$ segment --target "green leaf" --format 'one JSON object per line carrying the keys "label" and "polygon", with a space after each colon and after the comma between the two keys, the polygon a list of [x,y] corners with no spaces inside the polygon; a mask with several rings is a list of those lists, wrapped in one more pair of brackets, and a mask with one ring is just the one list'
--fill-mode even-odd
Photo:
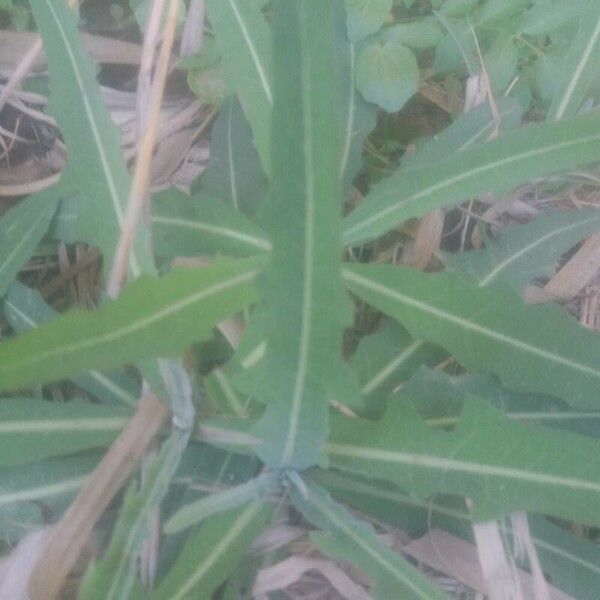
{"label": "green leaf", "polygon": [[562,0],[547,0],[536,2],[530,10],[526,11],[523,20],[518,24],[519,32],[534,36],[545,35],[552,32],[580,16],[588,3],[586,0],[573,0],[567,3]]}
{"label": "green leaf", "polygon": [[410,269],[393,266],[362,265],[345,268],[343,276],[350,289],[365,301],[400,321],[415,338],[442,344],[465,368],[496,373],[504,385],[517,391],[546,393],[560,397],[576,408],[600,408],[597,391],[600,373],[596,358],[600,350],[600,337],[580,325],[557,306],[528,306],[509,288],[499,285],[482,288],[469,284],[456,275],[446,274],[427,275]]}
{"label": "green leaf", "polygon": [[440,349],[413,339],[404,329],[396,324],[392,323],[381,332],[363,338],[350,361],[353,370],[357,372],[361,387],[361,394],[368,399],[375,395],[389,393],[409,378],[418,367],[423,364],[434,366],[440,363],[447,355]]}
{"label": "green leaf", "polygon": [[477,18],[478,26],[488,26],[502,24],[506,23],[507,20],[523,11],[530,4],[530,0],[488,0],[483,7]]}
{"label": "green leaf", "polygon": [[106,446],[112,441],[123,427],[130,413],[127,409],[114,406],[103,406],[74,401],[65,403],[24,398],[0,399],[0,465],[17,465],[97,447]]}
{"label": "green leaf", "polygon": [[91,313],[73,312],[31,331],[0,346],[0,389],[14,389],[35,383],[53,381],[78,374],[93,367],[101,370],[117,366],[129,361],[145,358],[176,355],[188,344],[206,337],[218,321],[243,308],[254,300],[254,279],[261,264],[260,260],[243,260],[235,262],[221,262],[202,269],[175,271],[160,279],[142,278],[130,285],[116,301],[108,302],[100,309]]}
{"label": "green leaf", "polygon": [[311,539],[321,551],[339,560],[352,562],[369,575],[373,581],[373,595],[376,600],[385,600],[393,598],[432,600],[448,598],[417,569],[412,566],[380,541],[371,525],[355,518],[342,506],[334,502],[326,492],[313,483],[306,483],[304,490],[293,489],[291,493],[292,501],[307,519],[326,533],[312,533]]}
{"label": "green leaf", "polygon": [[517,75],[517,69],[519,57],[519,51],[515,43],[513,36],[509,34],[499,34],[485,54],[483,59],[489,80],[493,91],[498,92],[503,92],[511,83]]}
{"label": "green leaf", "polygon": [[554,273],[556,265],[562,255],[580,241],[600,229],[600,212],[596,209],[585,209],[580,211],[550,211],[541,215],[526,225],[514,226],[506,229],[487,242],[485,248],[456,255],[447,255],[445,261],[450,269],[467,275],[475,280],[481,288],[500,281],[507,282],[521,292],[524,285],[536,278],[550,276]]}
{"label": "green leaf", "polygon": [[376,107],[366,102],[355,86],[357,62],[357,45],[348,41],[344,22],[342,2],[338,0],[333,3],[334,9],[334,39],[337,63],[337,69],[341,85],[341,107],[338,111],[343,115],[342,132],[342,146],[340,171],[343,182],[343,190],[345,194],[362,164],[362,150],[363,140],[376,124]]}
{"label": "green leaf", "polygon": [[414,49],[422,50],[436,46],[442,38],[443,32],[437,20],[433,17],[427,17],[413,21],[401,22],[384,28],[377,37],[384,42],[397,42]]}
{"label": "green leaf", "polygon": [[135,482],[130,486],[123,501],[109,547],[101,560],[90,567],[81,585],[80,596],[81,600],[113,600],[130,598],[130,593],[135,581],[139,550],[143,541],[147,536],[148,520],[153,509],[157,508],[168,491],[173,476],[189,438],[189,432],[175,429],[163,446],[159,454],[147,464],[144,483],[137,489]]}
{"label": "green leaf", "polygon": [[270,506],[264,503],[256,502],[244,507],[215,517],[206,522],[199,531],[188,538],[178,559],[170,571],[160,582],[156,590],[148,596],[151,600],[183,600],[189,598],[210,598],[218,586],[225,581],[245,555],[251,543],[261,530],[271,512]]}
{"label": "green leaf", "polygon": [[453,377],[441,371],[423,367],[416,372],[401,390],[400,398],[409,400],[415,404],[420,413],[430,425],[443,426],[453,426],[458,422],[464,399],[469,395],[474,395],[486,401],[510,418],[525,422],[563,429],[600,438],[600,411],[573,411],[567,403],[554,397],[537,394],[519,394],[506,389],[493,376],[477,374],[467,374]]}
{"label": "green leaf", "polygon": [[464,17],[474,10],[478,4],[478,0],[445,0],[440,8],[440,13],[447,17]]}
{"label": "green leaf", "polygon": [[221,199],[229,202],[238,210],[249,216],[254,215],[260,200],[264,197],[266,190],[266,179],[257,153],[253,143],[252,132],[239,103],[234,97],[230,97],[223,104],[211,130],[210,164],[202,179],[203,189]]}
{"label": "green leaf", "polygon": [[428,168],[402,169],[373,187],[361,205],[345,219],[343,243],[353,245],[370,240],[390,230],[410,218],[423,215],[438,207],[451,206],[469,198],[489,192],[501,194],[533,179],[600,160],[600,118],[595,113],[554,123],[532,124],[509,133],[502,138],[474,146],[437,163],[435,169]]}
{"label": "green leaf", "polygon": [[2,216],[0,220],[0,297],[3,296],[23,265],[32,255],[41,239],[46,232],[57,207],[57,198],[54,191],[46,191],[31,196],[18,204]]}
{"label": "green leaf", "polygon": [[[3,303],[5,317],[15,332],[21,333],[34,328],[57,317],[58,313],[48,305],[37,291],[16,282],[10,286]],[[123,369],[106,373],[95,370],[91,370],[86,374],[73,378],[72,381],[79,387],[97,398],[106,402],[114,402],[123,403],[132,407],[136,405],[139,397],[139,386]]]}
{"label": "green leaf", "polygon": [[0,468],[0,477],[2,481],[2,488],[0,492],[0,511],[6,507],[16,503],[31,502],[43,502],[47,504],[57,499],[71,497],[81,486],[98,461],[98,457],[95,455],[52,459],[27,465]]}
{"label": "green leaf", "polygon": [[[64,179],[83,196],[83,205],[78,224],[78,238],[98,245],[103,251],[105,268],[111,267],[130,187],[130,178],[126,168],[121,148],[120,133],[103,105],[93,66],[83,49],[73,13],[68,9],[65,0],[36,0],[30,5],[42,38],[50,72],[50,111],[56,117],[67,146],[69,159]],[[149,252],[140,250],[150,247],[141,231],[138,236],[139,244],[130,261],[131,272],[136,275],[143,271],[152,273],[153,267]]]}
{"label": "green leaf", "polygon": [[237,508],[252,501],[264,500],[267,495],[276,491],[279,486],[280,477],[278,473],[270,471],[263,474],[249,481],[227,490],[210,494],[194,502],[185,505],[174,513],[165,524],[163,529],[166,534],[175,534],[201,522],[219,513]]}
{"label": "green leaf", "polygon": [[364,37],[377,31],[384,23],[390,14],[392,7],[392,0],[345,0],[347,15],[347,25],[348,35],[351,41],[355,42],[360,40]]}
{"label": "green leaf", "polygon": [[557,87],[548,115],[548,120],[559,120],[577,113],[600,67],[600,4],[592,2],[588,10],[584,12],[580,20],[578,32],[563,63]]}
{"label": "green leaf", "polygon": [[410,49],[397,42],[372,42],[363,48],[358,57],[356,73],[356,84],[365,99],[376,104],[388,112],[392,113],[399,111],[418,90],[420,74],[416,58]]}
{"label": "green leaf", "polygon": [[532,510],[596,525],[600,522],[600,466],[594,461],[580,459],[586,456],[593,456],[599,451],[600,443],[589,437],[526,425],[507,418],[481,400],[471,397],[465,404],[460,422],[452,432],[432,429],[423,422],[409,403],[392,403],[384,418],[376,422],[346,418],[332,419],[332,433],[327,448],[332,467],[370,477],[388,480],[423,499],[440,492],[463,495],[474,501],[473,518],[477,520],[490,520],[517,510]]}
{"label": "green leaf", "polygon": [[343,292],[340,273],[341,177],[331,175],[339,172],[342,134],[338,128],[335,59],[333,44],[333,7],[328,2],[279,1],[275,5],[275,92],[272,187],[262,211],[264,229],[270,234],[273,248],[261,288],[267,344],[265,359],[255,368],[269,377],[257,377],[256,398],[268,405],[255,434],[264,440],[258,454],[269,467],[289,466],[301,468],[318,462],[327,429],[328,402],[344,370],[340,352],[343,328],[350,318],[350,305]]}
{"label": "green leaf", "polygon": [[[424,138],[415,142],[415,153],[402,156],[402,169],[421,167],[442,161],[456,152],[461,152],[470,147],[486,141],[495,130],[496,124],[489,104],[485,103],[468,112],[457,116],[449,126],[434,136]],[[498,114],[501,120],[499,131],[503,134],[517,126],[520,122],[522,115],[522,110],[517,102],[510,98],[501,97],[497,101]]]}
{"label": "green leaf", "polygon": [[237,94],[254,135],[254,142],[264,169],[268,176],[271,171],[271,123],[273,107],[272,58],[272,33],[269,26],[256,3],[246,0],[208,0],[207,5],[208,14],[221,54],[224,73],[228,84]]}
{"label": "green leaf", "polygon": [[[382,522],[389,523],[406,531],[415,539],[433,529],[440,528],[472,542],[472,519],[462,499],[440,496],[424,501],[418,499],[391,486],[365,479],[329,471],[320,471],[313,474],[313,478],[337,498]],[[528,514],[530,531],[544,571],[554,586],[580,600],[596,600],[596,591],[600,585],[600,547],[589,540],[574,536],[541,516]],[[508,541],[512,543],[513,533],[508,521],[499,524]]]}
{"label": "green leaf", "polygon": [[224,203],[202,193],[191,197],[174,188],[158,194],[152,199],[153,209],[152,219],[155,249],[157,254],[165,257],[210,254],[237,256],[248,256],[270,250],[271,244],[264,232],[236,210]]}

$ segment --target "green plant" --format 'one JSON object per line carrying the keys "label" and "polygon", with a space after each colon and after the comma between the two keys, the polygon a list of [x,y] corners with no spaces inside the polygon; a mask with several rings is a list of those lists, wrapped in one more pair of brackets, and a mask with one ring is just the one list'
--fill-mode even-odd
{"label": "green plant", "polygon": [[[54,238],[97,244],[111,265],[130,182],[115,131],[101,103],[93,71],[81,50],[72,16],[61,1],[34,0],[31,6],[46,47],[52,79],[52,106],[69,150],[69,169],[57,187],[27,199],[0,220],[0,284],[4,314],[18,335],[0,345],[0,391],[30,390],[31,397],[7,396],[0,401],[2,482],[0,510],[10,516],[30,509],[14,499],[41,499],[60,508],[98,458],[83,452],[104,447],[117,433],[136,401],[136,382],[122,366],[134,363],[179,417],[193,396],[180,366],[154,370],[148,360],[178,357],[193,343],[201,356],[218,322],[243,311],[247,324],[243,342],[204,379],[206,392],[197,434],[173,432],[148,468],[146,483],[127,492],[109,549],[83,582],[82,597],[208,598],[228,578],[283,499],[317,529],[310,538],[324,554],[355,563],[371,577],[375,598],[441,598],[445,596],[425,575],[379,540],[373,525],[352,515],[346,506],[357,508],[367,517],[424,533],[430,521],[467,537],[471,522],[498,519],[517,511],[529,511],[542,562],[556,584],[580,598],[592,598],[600,578],[597,547],[569,535],[543,515],[600,527],[600,445],[597,439],[600,337],[586,330],[557,306],[525,306],[520,293],[525,282],[545,273],[563,253],[597,228],[597,211],[555,213],[506,232],[479,250],[445,258],[447,272],[431,274],[400,266],[369,264],[369,243],[413,218],[489,192],[501,194],[529,181],[600,161],[600,119],[596,113],[574,116],[590,89],[585,52],[598,43],[583,25],[574,33],[567,60],[580,65],[578,78],[565,80],[548,100],[549,122],[525,125],[486,142],[492,119],[459,118],[428,147],[423,144],[396,172],[372,186],[359,206],[343,218],[343,200],[360,166],[362,139],[375,126],[374,112],[355,87],[384,108],[397,111],[416,88],[410,38],[449,45],[449,36],[466,44],[481,37],[484,58],[504,53],[504,25],[522,24],[511,39],[520,54],[510,72],[488,63],[493,86],[505,87],[537,50],[529,43],[517,46],[523,35],[545,35],[536,10],[557,30],[577,16],[554,3],[434,1],[435,14],[380,29],[393,3],[372,3],[382,9],[361,22],[361,2],[348,2],[349,42],[343,3],[317,0],[275,0],[269,22],[254,2],[210,0],[206,4],[227,85],[239,97],[225,102],[212,140],[221,164],[212,163],[203,189],[190,199],[171,189],[152,200],[153,254],[148,252],[150,232],[141,230],[129,270],[134,279],[116,301],[107,300],[96,312],[55,315],[37,294],[13,280],[49,228]],[[155,590],[147,593],[135,578],[135,554],[144,538],[146,516],[165,498],[165,533],[184,543],[181,553],[170,552]],[[360,299],[399,323],[363,338],[348,361],[343,356],[343,339]],[[371,74],[375,50],[392,55],[400,82],[408,81],[401,98],[382,96],[360,72]],[[101,403],[51,403],[34,396],[35,386],[69,378]],[[215,257],[210,267],[156,274],[154,259],[210,253]],[[257,154],[249,169],[235,168],[230,136],[253,138]],[[210,484],[232,481],[227,490],[199,496],[181,475]],[[477,53],[462,47],[470,71],[477,71]],[[457,370],[429,370],[451,355]],[[30,471],[44,473],[45,484],[35,484]],[[403,2],[401,11],[423,3]],[[362,48],[364,35],[376,36]]]}

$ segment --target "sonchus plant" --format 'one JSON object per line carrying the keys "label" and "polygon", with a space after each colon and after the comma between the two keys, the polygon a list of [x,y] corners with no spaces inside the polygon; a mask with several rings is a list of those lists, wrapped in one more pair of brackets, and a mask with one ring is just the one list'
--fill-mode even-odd
{"label": "sonchus plant", "polygon": [[[13,280],[45,234],[66,242],[85,241],[101,248],[106,266],[112,263],[130,184],[116,131],[103,107],[91,65],[82,50],[72,15],[62,0],[32,0],[31,7],[44,41],[50,70],[51,106],[68,147],[69,167],[58,186],[24,200],[0,220],[0,290],[5,318],[16,333],[0,345],[1,480],[0,511],[4,523],[33,509],[18,500],[38,500],[58,511],[76,491],[135,407],[139,393],[133,366],[176,415],[174,431],[145,471],[142,486],[126,493],[109,548],[85,577],[81,598],[210,598],[219,587],[223,598],[242,597],[262,564],[247,551],[264,527],[293,512],[314,530],[310,539],[323,554],[354,564],[369,576],[374,598],[446,598],[434,581],[383,542],[372,523],[398,525],[416,538],[434,526],[471,541],[476,525],[527,511],[542,567],[555,586],[578,598],[593,598],[600,586],[599,552],[596,546],[567,532],[548,516],[600,528],[600,443],[596,438],[600,416],[600,337],[581,326],[559,306],[527,306],[520,296],[526,282],[548,273],[562,254],[599,227],[597,211],[553,212],[499,235],[480,250],[439,258],[447,265],[443,273],[425,273],[398,264],[369,264],[373,242],[409,220],[487,193],[500,195],[530,181],[600,161],[600,118],[597,113],[561,118],[579,97],[593,39],[574,39],[572,54],[580,47],[577,73],[558,88],[547,123],[499,128],[482,108],[462,117],[369,189],[361,203],[344,218],[344,202],[360,166],[362,141],[375,124],[375,110],[356,89],[354,80],[365,81],[365,60],[358,38],[375,32],[385,19],[361,22],[359,3],[319,0],[274,0],[265,14],[250,0],[207,0],[208,15],[227,88],[236,94],[224,103],[213,131],[212,162],[195,196],[168,189],[152,198],[151,235],[140,235],[130,262],[130,282],[116,300],[105,300],[97,311],[56,314],[36,292]],[[158,581],[150,592],[136,579],[136,565],[150,515],[161,504],[164,519]],[[366,305],[388,317],[387,327],[362,338],[351,355],[343,340],[356,308]],[[68,379],[96,401],[58,403],[23,395],[26,389]],[[220,323],[234,316],[245,323],[245,337],[236,349],[209,342]],[[208,267],[178,270],[168,267],[173,256],[214,256]],[[186,373],[175,361],[192,345],[197,360],[219,367]],[[201,416],[192,433],[176,434],[193,396]],[[477,2],[440,3],[439,22],[449,23],[457,9]],[[371,41],[366,57],[388,57],[391,42]],[[413,67],[408,48],[396,41],[401,64]],[[499,103],[500,118],[509,123],[515,106]],[[526,3],[482,3],[483,18],[500,5]],[[441,37],[437,21],[417,24]],[[376,98],[384,77],[365,97]],[[508,520],[503,533],[515,535]]]}

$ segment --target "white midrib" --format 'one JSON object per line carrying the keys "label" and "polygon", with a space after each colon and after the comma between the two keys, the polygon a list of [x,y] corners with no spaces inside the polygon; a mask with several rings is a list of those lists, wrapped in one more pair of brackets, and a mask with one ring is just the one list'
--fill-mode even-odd
{"label": "white midrib", "polygon": [[239,210],[237,189],[232,144],[232,129],[233,107],[233,102],[230,102],[227,124],[227,141],[228,163],[230,186],[230,191],[234,207]]}
{"label": "white midrib", "polygon": [[58,345],[53,348],[11,364],[12,368],[21,370],[26,365],[34,365],[39,362],[57,355],[63,356],[106,343],[117,341],[125,336],[143,329],[186,308],[190,305],[205,299],[220,292],[250,280],[256,276],[257,271],[251,271],[214,285],[170,305],[154,313],[117,330],[98,336],[85,339],[69,345]]}
{"label": "white midrib", "polygon": [[445,458],[435,456],[369,447],[359,447],[355,445],[328,443],[326,449],[329,454],[350,458],[399,464],[404,464],[427,468],[486,476],[492,476],[536,483],[544,485],[594,492],[600,494],[600,484],[590,481],[529,471],[521,469],[491,465]]}
{"label": "white midrib", "polygon": [[153,216],[152,221],[159,224],[172,225],[189,229],[216,234],[224,237],[228,237],[248,244],[261,250],[266,251],[271,250],[271,243],[265,239],[256,237],[231,229],[197,221],[190,221],[173,217]]}
{"label": "white midrib", "polygon": [[599,17],[594,30],[588,42],[573,74],[573,76],[570,80],[560,104],[553,118],[557,121],[563,118],[565,112],[568,107],[569,103],[582,76],[585,68],[589,60],[595,45],[597,42],[600,35],[600,17]]}
{"label": "white midrib", "polygon": [[314,494],[310,498],[310,502],[347,535],[353,540],[356,545],[360,547],[396,579],[401,581],[405,586],[413,591],[417,596],[426,600],[430,600],[430,598],[424,591],[414,584],[410,577],[398,571],[398,569],[383,556],[370,546],[361,536],[356,534],[342,519],[340,519],[338,514],[330,510],[326,505],[322,504]]}
{"label": "white midrib", "polygon": [[[57,28],[63,41],[64,46],[68,54],[72,69],[75,76],[89,124],[91,128],[94,140],[94,146],[98,152],[108,187],[113,208],[120,231],[122,227],[123,215],[119,195],[100,134],[99,129],[94,117],[94,113],[90,105],[81,73],[78,66],[76,58],[71,48],[70,41],[50,0],[45,0],[49,10],[52,14]],[[134,277],[140,276],[140,268],[136,256],[132,253],[130,259],[130,265],[131,271]],[[102,199],[96,199],[98,202]]]}
{"label": "white midrib", "polygon": [[261,508],[261,504],[257,503],[249,506],[246,510],[233,524],[228,531],[213,548],[210,556],[200,564],[198,568],[171,597],[171,600],[180,600],[186,597],[187,594],[206,573],[222,556],[250,522],[259,512]]}
{"label": "white midrib", "polygon": [[66,493],[79,488],[87,478],[87,475],[79,477],[76,477],[64,480],[59,483],[51,484],[44,486],[12,492],[0,493],[0,506],[18,502],[28,501]]}
{"label": "white midrib", "polygon": [[503,343],[525,352],[589,375],[600,378],[600,371],[557,354],[539,348],[527,343],[482,326],[452,314],[400,293],[392,289],[356,274],[344,268],[342,274],[345,279],[390,298],[411,306],[446,321],[451,322],[463,328]]}
{"label": "white midrib", "polygon": [[439,191],[457,184],[467,179],[474,178],[489,171],[493,171],[511,164],[516,163],[535,156],[542,156],[551,152],[559,151],[569,147],[600,140],[600,134],[593,135],[548,146],[541,146],[535,149],[488,163],[461,173],[455,176],[430,186],[407,198],[388,207],[357,223],[353,226],[344,230],[343,235],[345,240],[352,239],[353,234],[372,225],[372,224],[390,217],[394,213],[404,211],[408,203],[413,203]]}
{"label": "white midrib", "polygon": [[[289,415],[288,429],[282,454],[282,464],[289,464],[294,454],[298,432],[298,428],[307,374],[309,349],[312,332],[312,313],[314,242],[314,216],[315,206],[313,141],[311,99],[311,69],[310,60],[305,56],[302,60],[302,113],[304,138],[303,145],[305,172],[305,238],[303,264],[302,270],[303,280],[301,327],[299,339],[299,351]],[[301,44],[305,48],[307,43],[304,28],[304,20],[301,20],[300,30]],[[297,9],[302,11],[302,6]]]}
{"label": "white midrib", "polygon": [[25,420],[21,421],[11,421],[11,420],[0,422],[0,434],[46,433],[53,432],[63,432],[70,431],[74,432],[83,431],[89,432],[94,431],[119,431],[128,420],[126,417],[109,417],[105,418],[79,418],[32,421]]}
{"label": "white midrib", "polygon": [[345,138],[341,163],[340,168],[340,178],[344,177],[348,164],[353,131],[355,107],[355,94],[356,92],[354,84],[355,53],[354,44],[350,43],[349,46],[350,71],[349,75],[350,79],[350,88],[348,110],[347,120],[346,125]]}
{"label": "white midrib", "polygon": [[[23,246],[28,241],[30,236],[36,229],[41,221],[46,218],[48,209],[46,208],[41,211],[39,215],[17,242],[9,253],[5,257],[0,266],[0,278],[3,272],[11,265],[14,258],[19,252]],[[29,210],[25,216],[25,217],[29,216]]]}
{"label": "white midrib", "polygon": [[261,62],[248,31],[237,6],[235,0],[229,0],[229,3],[236,19],[249,50],[257,71],[266,97],[268,102],[272,107],[273,104],[273,97],[270,85],[266,73],[265,69]]}
{"label": "white midrib", "polygon": [[479,287],[484,287],[486,286],[497,277],[497,275],[517,260],[544,242],[570,230],[580,227],[584,224],[587,226],[588,222],[584,223],[578,222],[549,232],[530,243],[501,262],[481,280],[479,282]]}
{"label": "white midrib", "polygon": [[391,360],[372,377],[362,388],[361,393],[366,395],[370,393],[375,389],[415,353],[419,348],[423,346],[423,342],[418,341],[414,341],[402,352]]}

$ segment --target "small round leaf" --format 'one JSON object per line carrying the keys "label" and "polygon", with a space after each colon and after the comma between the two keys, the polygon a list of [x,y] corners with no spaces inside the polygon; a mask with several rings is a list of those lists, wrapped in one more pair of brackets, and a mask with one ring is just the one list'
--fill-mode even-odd
{"label": "small round leaf", "polygon": [[357,63],[356,82],[358,88],[366,100],[376,104],[388,112],[398,112],[418,90],[419,84],[419,71],[417,61],[413,53],[405,46],[396,42],[386,42],[384,43],[374,43],[367,46],[362,50]]}

